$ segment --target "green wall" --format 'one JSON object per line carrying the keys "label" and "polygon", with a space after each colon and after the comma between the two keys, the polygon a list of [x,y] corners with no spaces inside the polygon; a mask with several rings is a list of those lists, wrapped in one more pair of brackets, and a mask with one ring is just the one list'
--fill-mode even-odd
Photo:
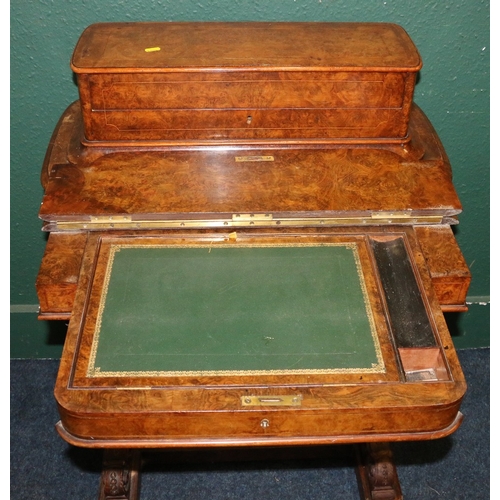
{"label": "green wall", "polygon": [[69,63],[73,48],[82,30],[93,22],[163,20],[184,21],[365,21],[398,23],[406,29],[418,47],[424,62],[416,89],[415,100],[428,116],[439,134],[452,163],[455,184],[465,210],[455,234],[473,274],[468,300],[471,304],[469,313],[448,318],[458,347],[489,346],[489,57],[489,2],[481,0],[439,0],[435,1],[389,0],[218,0],[206,1],[162,0],[129,2],[124,0],[12,0],[11,5],[11,102],[11,240],[11,357],[59,357],[62,347],[64,325],[36,321],[37,298],[34,285],[46,239],[37,216],[42,194],[39,178],[46,147],[58,119],[67,106],[79,97]]}

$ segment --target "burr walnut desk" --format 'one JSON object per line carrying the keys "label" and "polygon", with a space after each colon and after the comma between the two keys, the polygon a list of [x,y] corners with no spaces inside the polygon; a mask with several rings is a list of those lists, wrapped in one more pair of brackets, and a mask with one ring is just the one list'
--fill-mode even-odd
{"label": "burr walnut desk", "polygon": [[413,101],[414,82],[422,61],[407,34],[396,25],[361,23],[107,23],[89,26],[77,44],[72,61],[81,97],[64,112],[50,142],[42,172],[44,194],[39,214],[49,235],[37,282],[41,319],[70,319],[55,392],[60,418],[57,430],[70,445],[106,449],[99,498],[139,498],[140,450],[164,448],[251,447],[344,444],[357,445],[359,459],[358,476],[362,498],[398,499],[402,494],[387,442],[441,438],[455,431],[461,423],[460,405],[466,385],[442,311],[464,311],[470,275],[451,230],[462,208],[453,185],[449,160],[431,124]]}

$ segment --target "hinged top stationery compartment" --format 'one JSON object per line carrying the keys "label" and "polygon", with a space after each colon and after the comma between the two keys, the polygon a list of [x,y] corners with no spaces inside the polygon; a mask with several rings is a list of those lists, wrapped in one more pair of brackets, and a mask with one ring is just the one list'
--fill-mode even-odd
{"label": "hinged top stationery compartment", "polygon": [[421,68],[421,59],[409,36],[398,25],[379,23],[157,23],[105,23],[92,25],[83,32],[74,52],[71,68],[77,73],[85,126],[84,141],[89,144],[140,141],[144,143],[223,143],[227,141],[258,142],[280,141],[303,142],[369,142],[374,140],[390,142],[408,142],[407,129],[416,73]]}
{"label": "hinged top stationery compartment", "polygon": [[461,210],[461,205],[452,182],[450,164],[440,142],[428,120],[416,106],[412,106],[411,129],[422,148],[418,162],[402,148],[391,147],[315,148],[311,147],[225,148],[111,148],[85,147],[79,141],[82,120],[79,105],[75,102],[65,113],[54,136],[54,147],[49,151],[42,176],[45,192],[39,215],[46,223],[44,230],[147,229],[260,226],[271,227],[283,225],[338,225],[425,224],[454,223]]}

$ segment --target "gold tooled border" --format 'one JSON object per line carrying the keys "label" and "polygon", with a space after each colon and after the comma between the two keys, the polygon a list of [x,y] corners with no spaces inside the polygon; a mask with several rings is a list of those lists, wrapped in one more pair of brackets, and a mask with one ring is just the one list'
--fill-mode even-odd
{"label": "gold tooled border", "polygon": [[94,332],[87,372],[87,377],[91,378],[100,377],[167,377],[190,376],[223,376],[264,375],[314,375],[352,373],[385,373],[385,368],[373,313],[371,307],[362,269],[361,260],[359,256],[357,243],[351,242],[334,243],[330,242],[316,243],[247,244],[236,243],[232,244],[227,248],[262,248],[342,246],[351,249],[353,254],[371,333],[375,348],[377,363],[372,363],[372,368],[302,369],[278,370],[221,370],[185,371],[102,371],[100,367],[96,367],[95,363],[106,300],[115,256],[123,248],[206,248],[210,251],[215,245],[178,245],[174,244],[156,245],[126,244],[111,244],[110,249]]}

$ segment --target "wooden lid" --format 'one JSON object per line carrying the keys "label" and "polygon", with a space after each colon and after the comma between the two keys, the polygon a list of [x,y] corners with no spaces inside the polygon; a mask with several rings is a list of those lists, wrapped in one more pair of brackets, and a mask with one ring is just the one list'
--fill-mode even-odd
{"label": "wooden lid", "polygon": [[253,68],[260,71],[286,70],[389,71],[418,71],[422,65],[420,55],[406,32],[398,25],[383,23],[303,23],[233,22],[229,23],[213,22],[141,22],[137,23],[100,23],[89,26],[83,33],[75,49],[71,64],[72,69],[78,73],[123,72],[152,72],[216,70],[246,70]]}

